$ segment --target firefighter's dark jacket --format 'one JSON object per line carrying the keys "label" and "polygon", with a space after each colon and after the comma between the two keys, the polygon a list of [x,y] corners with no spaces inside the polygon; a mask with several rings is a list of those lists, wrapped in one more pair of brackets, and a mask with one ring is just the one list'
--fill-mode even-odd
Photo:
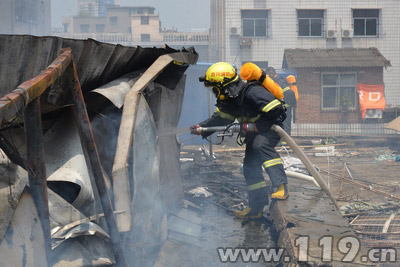
{"label": "firefighter's dark jacket", "polygon": [[[240,122],[254,122],[259,132],[266,132],[275,124],[283,127],[282,123],[286,116],[285,113],[284,103],[275,98],[269,91],[262,87],[258,83],[254,82],[246,84],[240,80],[239,81],[230,85],[233,91],[241,91],[236,97],[228,97],[224,100],[217,100],[216,106],[216,110],[210,118],[200,123],[201,127],[219,126],[231,124],[236,119]],[[205,137],[210,134],[204,135],[202,136]]]}

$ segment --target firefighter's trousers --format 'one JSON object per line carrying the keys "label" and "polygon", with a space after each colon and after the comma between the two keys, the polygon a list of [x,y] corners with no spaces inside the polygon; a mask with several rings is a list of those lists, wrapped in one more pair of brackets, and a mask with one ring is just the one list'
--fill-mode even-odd
{"label": "firefighter's trousers", "polygon": [[248,187],[249,199],[249,205],[254,205],[257,207],[260,205],[268,204],[268,198],[266,184],[263,177],[262,168],[264,168],[268,175],[272,184],[272,187],[277,187],[281,184],[287,184],[287,177],[283,167],[282,159],[275,149],[275,147],[280,140],[279,135],[270,129],[269,131],[262,133],[252,134],[246,137],[246,148],[243,169],[245,179]]}

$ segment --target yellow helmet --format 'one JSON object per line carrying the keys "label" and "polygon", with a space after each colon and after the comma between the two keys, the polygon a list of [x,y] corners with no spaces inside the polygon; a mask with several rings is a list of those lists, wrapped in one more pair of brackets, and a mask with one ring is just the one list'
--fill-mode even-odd
{"label": "yellow helmet", "polygon": [[200,77],[199,81],[204,82],[205,87],[219,87],[219,88],[227,86],[229,84],[238,80],[238,77],[236,69],[230,64],[226,62],[219,62],[210,66],[206,72],[206,73],[205,77]]}

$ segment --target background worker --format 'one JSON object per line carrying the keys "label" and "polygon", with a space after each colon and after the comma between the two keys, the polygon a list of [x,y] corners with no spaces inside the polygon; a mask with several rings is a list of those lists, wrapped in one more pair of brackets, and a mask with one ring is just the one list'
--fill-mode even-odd
{"label": "background worker", "polygon": [[267,70],[267,74],[282,88],[284,96],[284,100],[286,108],[286,115],[287,115],[286,119],[283,123],[284,127],[284,129],[290,136],[291,134],[291,126],[293,115],[293,113],[297,103],[296,98],[295,92],[290,89],[289,85],[285,79],[280,75],[277,74],[275,69],[273,67],[269,67]]}
{"label": "background worker", "polygon": [[[281,126],[284,119],[285,113],[283,104],[268,91],[257,83],[244,83],[239,77],[235,69],[231,64],[224,62],[219,62],[210,66],[206,73],[205,77],[200,77],[200,81],[204,82],[205,86],[211,88],[217,99],[216,110],[210,118],[196,125],[190,127],[192,134],[201,135],[199,127],[204,127],[228,125],[237,119],[241,122],[254,122],[256,126],[256,131],[247,133],[245,137],[246,148],[243,166],[243,171],[247,185],[249,200],[249,205],[244,211],[235,211],[235,215],[240,218],[261,218],[264,206],[268,203],[268,193],[267,186],[262,173],[262,166],[269,175],[273,187],[278,188],[270,197],[274,199],[286,199],[289,193],[287,189],[287,178],[283,166],[282,160],[275,149],[276,144],[280,141],[279,135],[271,130],[272,125],[276,124]],[[207,138],[207,133],[202,135]]]}

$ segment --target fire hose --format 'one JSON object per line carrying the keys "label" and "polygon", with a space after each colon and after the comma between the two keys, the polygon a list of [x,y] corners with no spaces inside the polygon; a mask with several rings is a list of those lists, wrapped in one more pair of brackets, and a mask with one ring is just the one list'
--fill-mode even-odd
{"label": "fire hose", "polygon": [[[271,130],[275,131],[289,146],[293,151],[299,158],[320,187],[330,198],[335,207],[339,210],[339,206],[336,200],[329,189],[322,177],[308,158],[305,154],[295,142],[281,127],[277,125],[272,125]],[[253,132],[256,128],[254,123],[246,123],[238,124],[240,123],[236,123],[224,126],[201,127],[197,129],[202,133],[212,133],[216,132],[218,137],[233,136],[235,132],[242,134]]]}

